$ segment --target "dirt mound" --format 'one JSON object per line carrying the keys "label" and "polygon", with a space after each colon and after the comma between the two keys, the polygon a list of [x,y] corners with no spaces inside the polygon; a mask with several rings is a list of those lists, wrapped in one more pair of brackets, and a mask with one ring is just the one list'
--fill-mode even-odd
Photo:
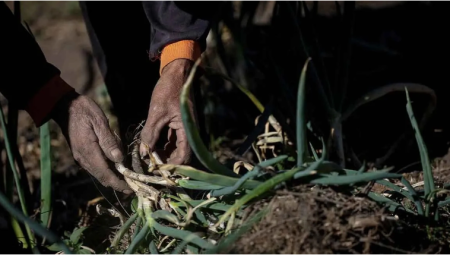
{"label": "dirt mound", "polygon": [[268,201],[258,202],[250,209],[257,212],[268,204],[269,208],[268,214],[247,233],[242,236],[231,248],[231,253],[251,254],[262,253],[282,253],[286,254],[299,253],[405,253],[418,252],[422,253],[437,252],[443,252],[442,247],[428,241],[426,232],[408,226],[396,217],[388,214],[375,203],[364,198],[351,196],[336,192],[331,189],[314,189],[303,187],[296,187],[292,191],[282,190],[277,192],[275,196]]}

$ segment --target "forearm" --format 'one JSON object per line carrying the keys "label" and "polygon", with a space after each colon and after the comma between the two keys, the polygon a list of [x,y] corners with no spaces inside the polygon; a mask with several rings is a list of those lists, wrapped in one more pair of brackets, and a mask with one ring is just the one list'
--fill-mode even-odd
{"label": "forearm", "polygon": [[151,25],[152,35],[149,55],[151,59],[161,59],[160,73],[168,63],[181,58],[195,61],[206,48],[206,40],[210,27],[210,23],[218,12],[221,2],[188,2],[166,1],[162,2],[156,1],[145,1],[143,4],[147,17]]}
{"label": "forearm", "polygon": [[0,63],[1,67],[0,72],[0,91],[8,100],[11,103],[22,110],[27,110],[35,122],[37,126],[41,125],[46,119],[52,109],[59,99],[73,89],[59,78],[60,72],[57,68],[47,62],[39,46],[28,32],[16,19],[4,2],[0,4]]}

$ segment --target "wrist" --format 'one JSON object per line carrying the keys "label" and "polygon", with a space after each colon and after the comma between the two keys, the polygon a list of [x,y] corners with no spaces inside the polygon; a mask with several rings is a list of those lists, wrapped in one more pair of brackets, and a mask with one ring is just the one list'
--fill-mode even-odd
{"label": "wrist", "polygon": [[60,100],[73,91],[75,89],[69,85],[59,76],[55,76],[48,81],[33,97],[28,104],[25,110],[27,111],[32,118],[37,128],[50,119],[51,114]]}
{"label": "wrist", "polygon": [[53,109],[50,114],[50,119],[52,119],[60,125],[61,122],[69,116],[69,111],[74,101],[81,95],[74,90],[73,90],[62,97],[57,103]]}
{"label": "wrist", "polygon": [[[162,70],[161,77],[164,75],[165,76],[171,76],[180,77],[184,79],[185,81],[189,75],[195,63],[195,62],[190,60],[184,59],[176,59],[170,63]],[[198,80],[205,72],[205,70],[199,65],[194,76],[194,80]]]}
{"label": "wrist", "polygon": [[164,68],[161,73],[161,77],[163,75],[171,74],[169,75],[182,75],[187,76],[191,70],[194,64],[194,62],[188,59],[176,59],[171,62],[167,64]]}

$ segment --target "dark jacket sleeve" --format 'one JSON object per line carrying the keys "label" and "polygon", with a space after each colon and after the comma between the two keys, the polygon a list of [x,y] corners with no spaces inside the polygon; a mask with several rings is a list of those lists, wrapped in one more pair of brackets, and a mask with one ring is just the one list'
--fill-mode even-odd
{"label": "dark jacket sleeve", "polygon": [[29,32],[18,21],[4,2],[0,2],[0,91],[9,101],[20,109],[25,109],[28,103],[35,94],[53,77],[60,74],[59,70],[47,62],[39,46]]}
{"label": "dark jacket sleeve", "polygon": [[55,67],[46,61],[45,57],[39,46],[30,33],[21,24],[6,5],[4,2],[0,2],[0,91],[11,104],[22,110],[26,110],[32,118],[36,126],[40,126],[48,120],[52,111],[59,100],[68,93],[74,91],[73,87],[67,84],[60,76],[60,71]]}
{"label": "dark jacket sleeve", "polygon": [[188,1],[184,2],[178,1],[144,1],[143,4],[144,9],[151,26],[151,33],[150,50],[149,54],[151,59],[158,58],[161,51],[166,45],[183,40],[192,40],[198,42],[202,52],[206,49],[206,40],[210,27],[210,23],[218,13],[222,2],[199,2],[201,1],[194,2]]}

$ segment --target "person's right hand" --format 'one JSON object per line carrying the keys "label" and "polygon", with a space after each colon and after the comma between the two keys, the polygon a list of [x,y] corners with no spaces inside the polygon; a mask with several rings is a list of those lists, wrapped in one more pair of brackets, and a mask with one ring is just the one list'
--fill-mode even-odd
{"label": "person's right hand", "polygon": [[74,158],[77,163],[95,177],[100,183],[106,187],[111,187],[115,190],[129,194],[132,192],[129,188],[125,181],[119,179],[111,169],[107,162],[108,159],[116,163],[124,161],[124,156],[114,135],[111,131],[106,117],[101,109],[92,99],[74,92],[72,92],[64,97],[57,105],[50,116],[60,127],[71,149]]}

